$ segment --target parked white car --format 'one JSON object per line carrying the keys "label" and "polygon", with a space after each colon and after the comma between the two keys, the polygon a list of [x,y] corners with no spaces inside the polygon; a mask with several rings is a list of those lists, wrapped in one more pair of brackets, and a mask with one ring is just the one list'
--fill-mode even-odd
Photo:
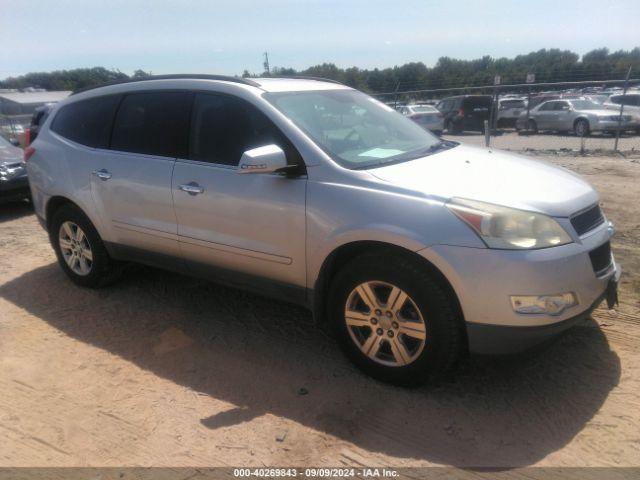
{"label": "parked white car", "polygon": [[444,116],[436,107],[429,105],[405,105],[398,109],[400,113],[406,116],[424,128],[438,135],[441,135],[444,129]]}
{"label": "parked white car", "polygon": [[523,111],[526,112],[527,106],[527,98],[518,98],[508,97],[499,99],[498,102],[497,122],[496,124],[498,128],[511,127],[515,127],[517,119]]}

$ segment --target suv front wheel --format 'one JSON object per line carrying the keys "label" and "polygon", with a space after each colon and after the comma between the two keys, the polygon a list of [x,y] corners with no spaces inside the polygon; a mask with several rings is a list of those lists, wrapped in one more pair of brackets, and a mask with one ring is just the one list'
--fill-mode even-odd
{"label": "suv front wheel", "polygon": [[81,286],[93,288],[101,287],[113,282],[119,275],[120,269],[110,257],[96,229],[84,213],[78,208],[72,205],[64,205],[55,211],[51,223],[49,235],[59,263],[63,270],[72,281]]}
{"label": "suv front wheel", "polygon": [[360,368],[373,377],[396,384],[407,385],[422,383],[432,375],[445,373],[453,366],[461,351],[463,342],[463,333],[460,320],[449,294],[422,268],[403,256],[376,254],[366,254],[353,259],[337,274],[330,288],[329,301],[329,313],[333,328],[340,343],[347,356]]}

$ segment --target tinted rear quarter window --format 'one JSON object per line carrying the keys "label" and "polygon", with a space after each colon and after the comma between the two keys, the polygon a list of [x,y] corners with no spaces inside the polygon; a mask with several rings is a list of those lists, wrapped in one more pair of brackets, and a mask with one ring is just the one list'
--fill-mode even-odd
{"label": "tinted rear quarter window", "polygon": [[97,97],[72,103],[62,107],[53,120],[51,130],[64,137],[80,144],[95,148],[104,148],[108,146],[112,121],[120,96],[112,96]]}
{"label": "tinted rear quarter window", "polygon": [[490,108],[492,101],[490,97],[468,97],[464,99],[464,105],[465,109],[471,109],[469,110],[478,109],[486,109]]}
{"label": "tinted rear quarter window", "polygon": [[127,94],[122,101],[117,113],[113,128],[110,148],[114,150],[169,157],[186,157],[188,149],[188,139],[189,117],[193,95],[188,92],[154,92],[146,93]]}

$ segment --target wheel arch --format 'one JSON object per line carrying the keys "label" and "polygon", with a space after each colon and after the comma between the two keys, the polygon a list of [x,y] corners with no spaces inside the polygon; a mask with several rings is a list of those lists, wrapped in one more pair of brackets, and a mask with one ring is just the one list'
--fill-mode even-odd
{"label": "wheel arch", "polygon": [[581,116],[580,116],[573,120],[573,127],[575,130],[576,124],[580,121],[584,121],[586,122],[588,127],[590,128],[590,122],[588,118],[589,117]]}
{"label": "wheel arch", "polygon": [[[44,207],[45,219],[45,227],[49,233],[51,229],[51,223],[56,211],[65,205],[69,205],[74,207],[81,211],[90,221],[104,242],[105,238],[103,231],[102,226],[92,214],[78,202],[71,198],[63,195],[52,195],[46,202]],[[110,254],[112,254],[110,244],[105,242]]]}
{"label": "wheel arch", "polygon": [[68,198],[63,196],[58,195],[49,198],[45,206],[45,219],[47,230],[50,230],[52,219],[58,209],[65,205],[71,205],[79,209],[84,212],[84,210],[75,202]]}
{"label": "wheel arch", "polygon": [[323,328],[327,326],[327,320],[326,316],[328,291],[332,280],[341,268],[354,258],[365,253],[380,252],[381,255],[397,255],[414,261],[424,269],[429,275],[451,298],[458,317],[462,320],[461,325],[465,333],[463,312],[456,292],[452,285],[443,273],[432,263],[414,251],[389,243],[378,241],[354,241],[339,246],[328,255],[323,262],[314,286],[311,305],[315,321]]}

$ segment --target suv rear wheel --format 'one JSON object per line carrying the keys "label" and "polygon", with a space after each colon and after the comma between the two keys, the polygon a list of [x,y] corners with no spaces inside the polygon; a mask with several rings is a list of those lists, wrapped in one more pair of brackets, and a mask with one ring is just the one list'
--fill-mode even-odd
{"label": "suv rear wheel", "polygon": [[353,259],[337,274],[330,288],[329,301],[330,321],[342,348],[350,359],[367,374],[384,381],[404,385],[421,384],[434,374],[441,374],[449,370],[455,363],[462,349],[463,339],[462,324],[450,297],[424,270],[402,256],[385,256],[385,261],[381,262],[381,255],[366,254]]}
{"label": "suv rear wheel", "polygon": [[55,212],[52,219],[49,236],[60,265],[69,278],[75,283],[84,287],[97,288],[113,282],[119,275],[120,269],[110,257],[98,233],[92,223],[81,210],[72,205],[64,205]]}

